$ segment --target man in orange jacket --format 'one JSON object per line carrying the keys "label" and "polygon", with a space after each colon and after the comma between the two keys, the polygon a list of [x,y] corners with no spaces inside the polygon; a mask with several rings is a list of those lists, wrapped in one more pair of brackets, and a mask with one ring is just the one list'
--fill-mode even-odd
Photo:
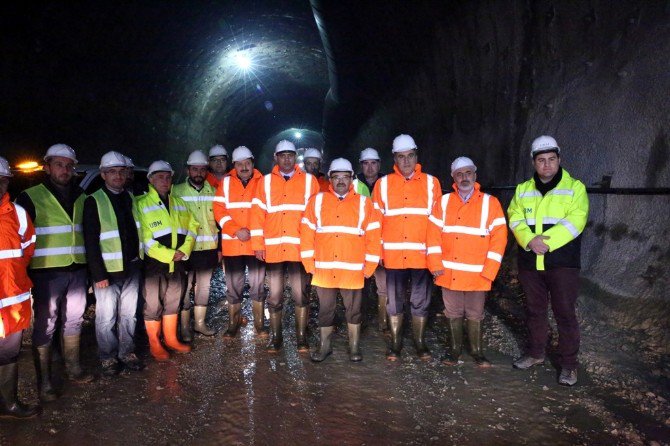
{"label": "man in orange jacket", "polygon": [[309,278],[300,260],[300,244],[299,227],[308,200],[319,191],[319,186],[313,175],[303,172],[296,163],[296,149],[294,144],[286,140],[281,140],[275,148],[275,160],[276,164],[271,173],[264,176],[257,189],[251,218],[251,243],[257,259],[266,262],[266,268],[270,289],[268,303],[270,314],[271,340],[268,345],[268,352],[278,352],[282,345],[282,314],[285,270],[289,276],[289,281],[295,302],[297,347],[299,352],[309,352],[306,334],[308,319],[308,292]]}
{"label": "man in orange jacket", "polygon": [[382,212],[383,265],[386,269],[387,275],[388,310],[392,339],[391,346],[387,354],[388,359],[394,361],[399,358],[402,347],[402,327],[404,307],[408,281],[411,281],[411,309],[413,334],[417,355],[422,359],[427,360],[431,358],[431,354],[425,343],[424,337],[432,288],[432,281],[427,266],[427,231],[430,217],[435,202],[441,195],[441,187],[438,179],[422,171],[421,165],[417,163],[417,147],[412,137],[404,134],[395,138],[393,142],[394,172],[383,177],[376,183],[373,193],[373,201],[376,208]]}
{"label": "man in orange jacket", "polygon": [[248,147],[240,146],[235,149],[232,154],[233,169],[228,176],[224,177],[216,193],[214,204],[214,216],[221,229],[221,246],[223,261],[227,275],[227,297],[230,320],[225,336],[234,337],[241,326],[241,306],[245,282],[245,268],[248,268],[249,293],[251,298],[255,331],[258,336],[267,336],[264,327],[264,291],[265,263],[255,257],[251,244],[251,227],[250,218],[253,197],[260,181],[264,176],[254,168],[254,157]]}
{"label": "man in orange jacket", "polygon": [[429,261],[430,269],[436,277],[435,283],[441,287],[450,338],[447,354],[441,360],[447,365],[457,365],[461,353],[464,317],[467,321],[467,325],[470,353],[478,367],[491,367],[490,363],[483,354],[481,323],[484,317],[485,296],[499,270],[507,241],[507,232],[504,214],[499,201],[494,197],[480,191],[480,186],[476,181],[476,166],[470,158],[460,156],[451,165],[454,192],[443,195],[435,204],[429,228]]}
{"label": "man in orange jacket", "polygon": [[321,192],[310,199],[303,219],[300,233],[302,262],[307,272],[313,274],[312,284],[316,289],[319,300],[320,345],[317,351],[310,356],[313,362],[322,362],[332,351],[331,344],[337,292],[342,295],[346,313],[351,361],[362,361],[359,345],[361,322],[361,304],[364,279],[371,277],[379,262],[381,253],[379,211],[375,210],[370,199],[356,193],[353,187],[354,173],[350,162],[343,158],[337,158],[331,164],[328,173],[331,185],[328,192]]}
{"label": "man in orange jacket", "polygon": [[228,151],[221,145],[216,144],[210,149],[208,154],[209,158],[209,171],[205,180],[216,189],[219,185],[221,179],[225,177],[228,171]]}
{"label": "man in orange jacket", "polygon": [[35,232],[33,224],[28,214],[21,206],[11,203],[7,191],[11,174],[8,161],[0,156],[0,269],[3,279],[0,283],[0,417],[23,418],[31,417],[39,413],[41,407],[22,405],[17,396],[18,374],[17,360],[20,352],[23,330],[30,327],[31,309],[30,290],[32,283],[27,273],[27,268],[35,249]]}

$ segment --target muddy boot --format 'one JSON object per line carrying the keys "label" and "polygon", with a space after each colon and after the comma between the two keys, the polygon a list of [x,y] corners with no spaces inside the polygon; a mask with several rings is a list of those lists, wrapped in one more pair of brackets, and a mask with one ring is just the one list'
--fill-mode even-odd
{"label": "muddy boot", "polygon": [[223,336],[227,338],[232,338],[236,336],[240,327],[241,323],[241,303],[234,304],[228,304],[229,318],[229,325],[227,330]]}
{"label": "muddy boot", "polygon": [[391,334],[391,342],[389,350],[387,352],[387,359],[391,361],[395,361],[399,359],[401,354],[402,344],[402,336],[403,314],[389,316],[389,322]]}
{"label": "muddy boot", "polygon": [[57,400],[58,395],[54,389],[51,380],[51,350],[52,352],[51,343],[50,343],[34,348],[34,358],[38,383],[39,397],[42,402],[51,402]]}
{"label": "muddy boot", "polygon": [[41,406],[28,406],[24,405],[19,401],[17,393],[18,377],[18,364],[15,362],[6,365],[0,366],[0,418],[30,418],[41,412]]}
{"label": "muddy boot", "polygon": [[296,317],[296,335],[297,351],[302,352],[309,353],[309,345],[307,341],[307,330],[309,314],[309,309],[308,305],[303,307],[295,307]]}
{"label": "muddy boot", "polygon": [[151,355],[158,361],[162,362],[168,360],[170,356],[167,350],[163,346],[160,341],[161,325],[161,321],[145,320],[145,325],[149,342],[150,350]]}
{"label": "muddy boot", "polygon": [[350,361],[354,362],[358,362],[362,360],[362,357],[359,344],[360,338],[361,328],[361,324],[348,324],[348,332]]}
{"label": "muddy boot", "polygon": [[378,296],[378,329],[380,332],[384,332],[388,330],[388,316],[386,308],[386,302],[387,296]]}
{"label": "muddy boot", "polygon": [[206,336],[213,336],[216,332],[208,327],[205,322],[206,314],[207,310],[207,306],[194,306],[194,317],[195,325],[194,330],[200,334]]}
{"label": "muddy boot", "polygon": [[260,301],[252,301],[252,310],[254,322],[254,326],[255,332],[258,337],[267,337],[268,333],[264,326],[264,301],[262,300]]}
{"label": "muddy boot", "polygon": [[463,327],[463,318],[448,318],[447,323],[449,338],[447,345],[448,347],[446,353],[441,359],[442,363],[449,366],[454,366],[458,364],[462,349]]}
{"label": "muddy boot", "polygon": [[267,346],[266,350],[271,353],[277,353],[281,349],[283,341],[282,326],[282,310],[270,314],[270,330],[271,338]]}
{"label": "muddy boot", "polygon": [[[333,326],[329,326],[327,327],[320,327],[320,343],[316,351],[310,355],[311,361],[316,362],[321,362],[324,360],[332,353],[331,340],[333,332]],[[360,325],[358,325],[359,329],[360,331]]]}
{"label": "muddy boot", "polygon": [[475,321],[467,320],[467,326],[470,349],[470,353],[474,360],[476,365],[481,368],[486,368],[491,367],[491,362],[483,355],[481,321]]}
{"label": "muddy boot", "polygon": [[180,327],[181,337],[182,341],[188,343],[192,342],[193,336],[190,323],[191,317],[190,310],[182,310],[180,313]]}
{"label": "muddy boot", "polygon": [[416,350],[417,356],[422,360],[430,360],[432,357],[431,353],[425,343],[425,331],[428,319],[427,317],[412,316],[412,324],[414,343]]}
{"label": "muddy boot", "polygon": [[71,336],[62,336],[62,352],[65,365],[66,376],[69,380],[81,383],[87,383],[93,381],[94,377],[90,374],[83,371],[80,364],[80,335],[75,335]]}
{"label": "muddy boot", "polygon": [[178,320],[177,322],[178,314],[173,314],[171,315],[164,315],[162,319],[162,324],[163,336],[166,347],[179,353],[187,353],[191,351],[191,346],[180,342],[177,337],[177,328]]}

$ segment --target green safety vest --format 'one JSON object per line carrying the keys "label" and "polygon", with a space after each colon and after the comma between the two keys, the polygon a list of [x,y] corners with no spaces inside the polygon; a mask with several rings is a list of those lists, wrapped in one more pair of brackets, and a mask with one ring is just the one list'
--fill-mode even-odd
{"label": "green safety vest", "polygon": [[363,195],[368,197],[372,197],[371,196],[369,189],[366,184],[356,178],[353,182],[354,189],[359,195]]}
{"label": "green safety vest", "polygon": [[85,251],[82,223],[84,202],[87,195],[82,193],[74,203],[74,219],[72,220],[51,192],[43,184],[39,184],[24,191],[30,198],[35,208],[36,219],[34,223],[36,235],[35,252],[30,262],[29,269],[35,269],[65,267],[74,263],[79,264],[86,264]]}
{"label": "green safety vest", "polygon": [[206,181],[200,191],[192,187],[187,181],[173,186],[172,193],[180,198],[185,202],[188,209],[200,225],[196,238],[195,246],[193,250],[198,251],[213,250],[218,248],[219,230],[213,214],[213,203],[216,191],[214,187]]}
{"label": "green safety vest", "polygon": [[[118,228],[118,222],[111,201],[101,187],[91,195],[96,201],[100,225],[100,245],[103,261],[108,272],[119,272],[123,271],[123,264],[122,245]],[[138,236],[141,240],[139,233],[139,224],[134,205],[133,206],[132,213],[138,232]],[[139,256],[142,257],[142,244],[140,240]]]}

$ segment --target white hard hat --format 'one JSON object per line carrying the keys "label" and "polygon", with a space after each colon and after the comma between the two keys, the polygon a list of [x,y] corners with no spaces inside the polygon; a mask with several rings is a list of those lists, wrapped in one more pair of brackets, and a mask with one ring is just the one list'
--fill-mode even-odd
{"label": "white hard hat", "polygon": [[211,147],[208,154],[210,158],[216,156],[228,156],[228,153],[226,149],[221,145],[213,145],[215,146]]}
{"label": "white hard hat", "polygon": [[0,176],[5,177],[12,177],[13,175],[10,170],[10,167],[8,162],[5,158],[1,157],[0,158]]}
{"label": "white hard hat", "polygon": [[206,166],[210,163],[207,157],[200,149],[195,151],[191,152],[187,160],[187,166]]}
{"label": "white hard hat", "polygon": [[393,140],[393,144],[392,153],[394,153],[417,149],[416,144],[414,140],[411,136],[405,134],[401,134]]}
{"label": "white hard hat", "polygon": [[115,151],[111,151],[104,154],[101,158],[100,165],[99,167],[101,170],[106,168],[117,167],[127,167],[126,158],[120,153]]}
{"label": "white hard hat", "polygon": [[295,153],[296,149],[295,145],[291,142],[287,140],[282,140],[276,145],[274,153],[276,154],[280,152],[291,151]]}
{"label": "white hard hat", "polygon": [[322,155],[321,151],[315,148],[306,148],[303,154],[303,159],[310,158],[316,158],[320,160],[322,159]]}
{"label": "white hard hat", "polygon": [[124,155],[123,157],[124,157],[126,167],[130,168],[134,168],[135,166],[131,158],[127,156]]}
{"label": "white hard hat", "polygon": [[240,146],[235,149],[234,150],[232,154],[232,161],[233,163],[244,160],[249,159],[254,159],[254,157],[251,151],[245,146]]}
{"label": "white hard hat", "polygon": [[538,137],[532,142],[530,154],[532,158],[536,153],[541,152],[556,150],[560,155],[560,149],[556,141],[552,136],[543,135]]}
{"label": "white hard hat", "polygon": [[373,148],[367,148],[362,151],[361,151],[359,160],[360,162],[368,160],[375,160],[380,161],[380,157],[377,151]]}
{"label": "white hard hat", "polygon": [[452,162],[451,167],[451,174],[453,175],[455,171],[461,168],[468,167],[472,167],[475,173],[477,169],[475,164],[474,163],[470,158],[466,157],[458,157]]}
{"label": "white hard hat", "polygon": [[151,163],[148,170],[147,178],[150,178],[154,173],[159,172],[169,172],[174,175],[174,172],[171,166],[168,162],[162,160],[158,160]]}
{"label": "white hard hat", "polygon": [[337,158],[332,161],[328,170],[328,174],[330,177],[331,172],[350,172],[353,176],[354,172],[352,166],[352,165],[349,161],[344,158]]}
{"label": "white hard hat", "polygon": [[68,158],[77,163],[76,155],[74,150],[69,146],[65,144],[56,144],[49,147],[44,158],[45,161],[48,161],[48,159],[55,156]]}

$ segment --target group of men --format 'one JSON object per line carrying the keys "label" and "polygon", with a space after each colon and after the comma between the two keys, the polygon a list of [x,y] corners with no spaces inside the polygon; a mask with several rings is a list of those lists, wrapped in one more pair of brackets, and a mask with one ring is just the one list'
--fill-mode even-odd
{"label": "group of men", "polygon": [[[243,323],[241,307],[245,286],[248,282],[255,333],[259,337],[269,336],[264,327],[266,275],[269,288],[267,299],[270,322],[268,352],[275,353],[283,348],[283,315],[286,276],[295,305],[295,327],[297,350],[308,353],[309,286],[315,288],[319,303],[319,343],[310,356],[313,362],[322,362],[331,354],[337,293],[344,299],[350,361],[360,361],[361,304],[373,274],[377,287],[379,328],[391,334],[386,358],[394,362],[401,356],[405,309],[408,305],[416,356],[427,361],[432,355],[425,340],[433,282],[441,287],[449,336],[443,364],[458,365],[466,331],[471,355],[479,368],[492,366],[482,350],[482,326],[485,297],[499,271],[507,241],[506,219],[498,199],[480,190],[475,163],[468,157],[457,157],[450,166],[454,191],[443,194],[438,178],[423,171],[413,137],[402,134],[392,143],[393,172],[382,176],[378,151],[368,147],[360,153],[361,172],[357,177],[351,163],[343,158],[334,159],[325,175],[321,172],[322,154],[317,148],[304,151],[304,169],[297,164],[297,148],[286,139],[275,145],[273,170],[264,176],[254,166],[254,154],[244,145],[234,149],[228,170],[228,152],[221,146],[214,146],[207,157],[202,151],[191,152],[186,163],[187,181],[173,186],[174,169],[165,161],[153,161],[148,170],[149,192],[135,198],[128,188],[132,162],[119,152],[108,152],[101,158],[100,171],[105,184],[88,197],[72,182],[77,159],[71,147],[61,144],[48,148],[45,158],[46,181],[21,193],[13,204],[6,192],[11,171],[5,159],[0,158],[0,232],[0,267],[10,279],[0,284],[0,415],[22,418],[34,415],[39,408],[22,405],[16,396],[17,360],[23,330],[29,326],[31,288],[34,302],[33,342],[40,400],[53,402],[58,396],[51,381],[52,342],[58,330],[67,378],[83,383],[93,379],[79,364],[79,342],[89,276],[96,298],[96,334],[103,375],[114,376],[123,367],[134,372],[145,367],[135,353],[134,339],[139,295],[152,358],[167,361],[171,351],[184,354],[191,350],[191,293],[194,297],[193,329],[206,337],[216,334],[205,323],[211,275],[222,261],[226,276],[229,324],[224,336],[235,337]],[[575,385],[579,334],[575,310],[578,287],[580,236],[589,213],[585,186],[560,167],[560,149],[553,137],[541,136],[531,143],[534,177],[518,186],[508,210],[509,225],[519,245],[519,278],[527,297],[529,349],[513,366],[524,369],[543,362],[548,333],[547,308],[550,301],[559,327],[559,384]]]}

